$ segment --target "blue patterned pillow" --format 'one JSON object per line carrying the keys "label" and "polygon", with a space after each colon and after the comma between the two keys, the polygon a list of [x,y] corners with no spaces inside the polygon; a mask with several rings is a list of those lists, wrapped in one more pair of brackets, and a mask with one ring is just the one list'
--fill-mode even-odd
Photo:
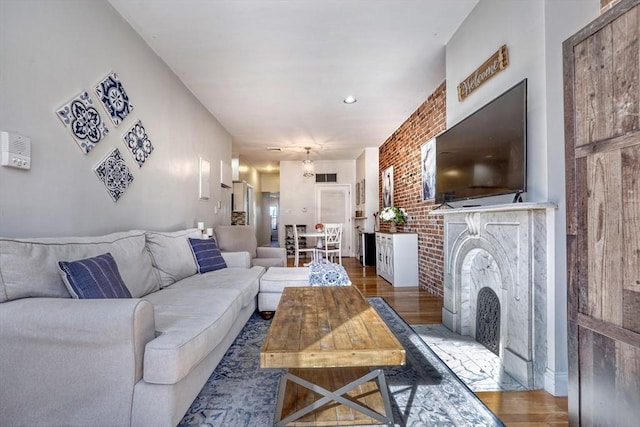
{"label": "blue patterned pillow", "polygon": [[310,263],[309,276],[309,282],[311,286],[343,286],[352,285],[346,271],[342,265],[334,263],[321,259],[321,260]]}
{"label": "blue patterned pillow", "polygon": [[193,254],[196,260],[198,267],[198,273],[202,274],[207,272],[214,271],[226,268],[227,266],[216,243],[215,239],[199,239],[189,238],[189,242]]}
{"label": "blue patterned pillow", "polygon": [[58,263],[63,279],[68,290],[74,298],[85,299],[108,298],[131,298],[131,294],[121,278],[117,265],[113,257],[109,252],[95,257],[74,261],[62,261]]}

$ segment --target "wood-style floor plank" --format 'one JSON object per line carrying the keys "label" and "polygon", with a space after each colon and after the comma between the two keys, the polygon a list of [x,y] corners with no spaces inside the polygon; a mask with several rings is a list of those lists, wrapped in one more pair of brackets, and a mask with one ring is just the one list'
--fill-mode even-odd
{"label": "wood-style floor plank", "polygon": [[[343,264],[354,286],[358,287],[365,297],[378,296],[383,297],[400,315],[408,324],[430,324],[442,322],[442,314],[443,301],[441,297],[434,296],[418,288],[395,288],[386,281],[377,275],[375,267],[362,267],[355,258],[343,258]],[[559,427],[568,426],[567,403],[567,397],[555,397],[542,390],[518,392],[480,392],[476,395],[509,427],[538,427],[542,426]],[[288,265],[293,266],[292,258]]]}
{"label": "wood-style floor plank", "polygon": [[531,426],[551,426],[555,427],[568,426],[567,407],[567,397],[554,397],[543,390],[520,392],[522,391],[497,392],[480,392],[476,393],[485,404],[508,426],[518,427]]}

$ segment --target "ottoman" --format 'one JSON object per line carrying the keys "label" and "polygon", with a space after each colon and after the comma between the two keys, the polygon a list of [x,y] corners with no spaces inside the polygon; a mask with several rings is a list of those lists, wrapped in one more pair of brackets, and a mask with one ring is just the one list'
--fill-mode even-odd
{"label": "ottoman", "polygon": [[261,276],[258,297],[258,309],[263,318],[268,319],[272,317],[280,300],[282,292],[285,287],[299,287],[310,286],[309,281],[309,267],[271,267]]}

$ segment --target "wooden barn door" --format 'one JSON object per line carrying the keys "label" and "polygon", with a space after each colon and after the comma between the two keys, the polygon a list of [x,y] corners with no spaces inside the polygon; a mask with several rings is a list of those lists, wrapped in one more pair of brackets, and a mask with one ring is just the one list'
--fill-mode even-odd
{"label": "wooden barn door", "polygon": [[567,186],[567,217],[569,328],[569,413],[571,425],[594,426],[638,426],[640,422],[640,132],[639,128],[640,74],[640,0],[623,0],[618,4],[564,43],[565,119]]}

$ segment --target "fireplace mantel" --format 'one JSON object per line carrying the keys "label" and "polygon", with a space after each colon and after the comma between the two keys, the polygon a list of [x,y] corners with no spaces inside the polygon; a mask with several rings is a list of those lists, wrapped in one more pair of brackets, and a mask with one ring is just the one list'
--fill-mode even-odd
{"label": "fireplace mantel", "polygon": [[431,214],[444,216],[444,291],[443,324],[455,332],[476,338],[477,295],[482,288],[489,288],[498,296],[500,307],[500,355],[505,371],[529,388],[543,388],[545,371],[547,364],[546,326],[547,282],[547,234],[548,218],[557,207],[554,203],[512,203],[512,204],[431,210]]}
{"label": "fireplace mantel", "polygon": [[510,211],[533,210],[540,210],[557,209],[557,204],[550,202],[524,202],[520,203],[513,203],[496,205],[478,206],[454,208],[438,209],[429,211],[429,214],[434,215],[443,215],[478,212],[501,212]]}

